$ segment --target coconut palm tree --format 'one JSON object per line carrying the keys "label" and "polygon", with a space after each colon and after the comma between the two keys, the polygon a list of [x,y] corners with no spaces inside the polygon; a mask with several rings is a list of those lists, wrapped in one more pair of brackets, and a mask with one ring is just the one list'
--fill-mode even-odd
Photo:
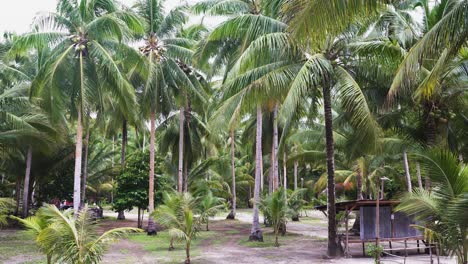
{"label": "coconut palm tree", "polygon": [[34,24],[37,30],[17,38],[10,52],[14,54],[24,52],[29,49],[47,46],[52,49],[49,59],[37,75],[33,84],[33,95],[41,97],[45,108],[49,110],[52,116],[57,116],[61,109],[67,108],[71,110],[71,115],[76,118],[76,140],[74,186],[74,212],[78,212],[80,205],[83,122],[83,117],[90,109],[91,98],[96,98],[105,90],[115,95],[126,109],[131,108],[135,101],[134,91],[114,60],[114,48],[122,45],[122,41],[129,39],[136,33],[143,34],[143,24],[136,15],[128,10],[122,10],[118,4],[112,1],[77,1],[59,1],[57,5],[57,11],[35,19]]}
{"label": "coconut palm tree", "polygon": [[[154,161],[156,120],[162,116],[167,116],[172,109],[175,94],[178,90],[202,99],[203,89],[200,89],[199,76],[193,73],[187,65],[190,61],[193,53],[191,49],[195,43],[193,40],[177,37],[176,33],[188,19],[180,8],[173,9],[165,17],[163,8],[162,1],[154,0],[142,0],[137,2],[136,7],[138,14],[146,21],[145,35],[145,45],[139,48],[145,59],[140,59],[135,67],[137,75],[133,77],[137,83],[136,87],[141,90],[141,97],[140,104],[144,117],[150,117],[150,166],[149,179],[150,183],[149,208],[150,214],[154,209],[153,199],[154,195]],[[152,218],[148,223],[148,234],[155,234],[155,228]],[[182,191],[182,169],[179,167],[179,191]],[[184,109],[180,113],[180,123],[184,125]]]}
{"label": "coconut palm tree", "polygon": [[[361,126],[362,132],[361,139],[367,138],[373,146],[378,136],[377,125],[371,114],[362,91],[349,72],[336,61],[342,49],[340,42],[344,37],[344,33],[351,23],[362,22],[377,15],[379,10],[386,1],[354,1],[350,2],[328,1],[311,1],[293,0],[285,3],[283,7],[283,15],[285,20],[289,25],[289,31],[294,39],[302,46],[306,60],[302,69],[298,75],[302,79],[296,78],[297,82],[291,87],[285,100],[283,109],[286,109],[286,113],[294,113],[290,107],[298,106],[296,97],[302,95],[304,91],[314,86],[321,91],[324,115],[328,180],[327,197],[328,213],[328,254],[335,257],[338,253],[335,214],[334,150],[333,123],[331,96],[332,90],[336,89],[342,101],[342,105],[349,108],[349,112],[354,116],[350,118],[352,126]],[[301,85],[304,81],[311,83],[307,86]],[[323,30],[308,30],[312,28],[319,28]],[[295,88],[303,86],[300,90]],[[320,93],[316,91],[315,96]]]}
{"label": "coconut palm tree", "polygon": [[432,187],[432,191],[421,189],[416,189],[411,193],[405,195],[397,209],[415,217],[420,224],[421,228],[426,230],[425,234],[432,234],[439,242],[444,250],[450,254],[457,256],[459,263],[468,263],[468,242],[467,238],[468,226],[468,219],[466,213],[468,206],[468,171],[465,165],[459,162],[456,156],[448,151],[438,150],[431,150],[428,154],[418,155],[423,170],[431,180]]}

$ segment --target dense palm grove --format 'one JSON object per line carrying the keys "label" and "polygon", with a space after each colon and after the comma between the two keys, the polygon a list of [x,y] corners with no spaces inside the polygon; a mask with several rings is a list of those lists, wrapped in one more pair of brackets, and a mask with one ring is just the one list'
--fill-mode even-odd
{"label": "dense palm grove", "polygon": [[[33,21],[31,32],[21,35],[6,32],[0,45],[0,171],[1,223],[7,223],[6,214],[24,217],[34,214],[51,217],[63,214],[50,206],[39,209],[44,203],[57,204],[64,200],[72,201],[75,214],[91,205],[109,205],[123,219],[127,210],[138,208],[138,226],[156,235],[156,224],[172,229],[175,238],[187,240],[187,253],[196,228],[218,212],[223,202],[229,209],[228,219],[236,219],[236,207],[254,208],[250,240],[263,240],[259,212],[263,213],[278,235],[285,227],[287,217],[297,221],[301,207],[328,204],[328,256],[338,256],[335,202],[343,200],[375,199],[381,178],[388,178],[385,188],[385,199],[402,199],[401,210],[416,216],[440,242],[448,254],[457,256],[461,263],[467,263],[468,174],[463,161],[468,155],[468,96],[468,0],[311,1],[307,0],[202,0],[166,11],[161,0],[140,0],[130,8],[112,0],[58,0],[56,12],[38,15]],[[187,22],[192,15],[222,16],[223,22],[213,28]],[[79,255],[83,259],[67,259],[75,263],[88,263],[93,257]],[[139,218],[146,211],[150,214],[147,227]],[[83,213],[76,217],[77,225],[84,225]],[[74,221],[73,213],[63,216]],[[100,249],[89,254],[99,256]]]}

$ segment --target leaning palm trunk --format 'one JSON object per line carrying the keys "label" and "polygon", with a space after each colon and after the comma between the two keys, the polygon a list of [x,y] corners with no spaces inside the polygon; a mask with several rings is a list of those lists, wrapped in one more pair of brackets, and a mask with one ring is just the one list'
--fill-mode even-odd
{"label": "leaning palm trunk", "polygon": [[184,108],[182,105],[180,109],[179,120],[179,151],[178,172],[178,190],[179,192],[183,192],[183,164],[184,140]]}
{"label": "leaning palm trunk", "polygon": [[29,146],[27,151],[26,162],[26,169],[24,182],[23,197],[23,217],[27,217],[29,214],[29,193],[30,177],[32,158],[32,148],[33,147]]}
{"label": "leaning palm trunk", "polygon": [[410,174],[409,169],[408,159],[406,150],[404,150],[403,153],[404,167],[406,180],[407,184],[408,192],[411,192],[412,190],[411,178]]}
{"label": "leaning palm trunk", "polygon": [[331,107],[331,93],[330,89],[331,85],[327,84],[323,84],[323,98],[324,106],[325,124],[326,144],[327,166],[327,171],[328,175],[327,182],[327,197],[328,201],[327,203],[328,225],[328,256],[336,256],[337,254],[338,247],[336,239],[337,238],[336,221],[335,196],[334,162],[334,148],[333,129]]}
{"label": "leaning palm trunk", "polygon": [[155,168],[154,170],[155,162],[155,121],[156,115],[154,110],[152,110],[150,118],[150,161],[149,184],[149,203],[148,207],[149,213],[148,224],[147,235],[156,235],[156,228],[151,214],[154,210],[154,174]]}
{"label": "leaning palm trunk", "polygon": [[82,207],[84,206],[86,193],[87,175],[88,175],[87,170],[88,165],[88,161],[89,141],[89,125],[88,125],[86,133],[86,137],[84,147],[83,174],[82,187],[81,206]]}
{"label": "leaning palm trunk", "polygon": [[78,106],[77,129],[76,127],[77,132],[76,134],[75,157],[74,180],[73,208],[76,215],[80,209],[81,195],[81,184],[82,150],[82,127],[81,108],[82,107]]}
{"label": "leaning palm trunk", "polygon": [[230,152],[231,164],[231,169],[232,183],[231,190],[232,196],[232,200],[231,205],[232,203],[232,209],[230,213],[227,217],[227,219],[235,219],[236,211],[236,187],[235,166],[235,143],[234,130],[230,130],[231,144]]}
{"label": "leaning palm trunk", "polygon": [[256,140],[256,153],[255,180],[254,192],[253,215],[253,219],[251,233],[248,241],[263,241],[263,236],[260,228],[259,217],[259,212],[258,205],[260,201],[260,184],[262,156],[262,111],[260,106],[257,107]]}

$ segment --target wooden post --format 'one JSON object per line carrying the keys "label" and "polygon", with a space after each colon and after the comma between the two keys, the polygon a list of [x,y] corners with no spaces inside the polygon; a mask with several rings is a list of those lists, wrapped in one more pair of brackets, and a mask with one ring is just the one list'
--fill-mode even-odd
{"label": "wooden post", "polygon": [[[380,228],[380,193],[379,195],[380,190],[380,186],[378,186],[377,187],[377,192],[378,192],[376,196],[376,225],[375,230],[376,228],[376,246],[379,246]],[[381,255],[377,256],[377,263],[380,263],[380,256]],[[380,179],[378,179],[377,182],[378,184],[376,185],[379,185],[380,181]]]}
{"label": "wooden post", "polygon": [[345,216],[345,234],[346,238],[345,247],[345,257],[348,257],[349,253],[349,244],[348,225],[349,215],[348,211],[348,207],[346,205]]}
{"label": "wooden post", "polygon": [[430,260],[430,264],[433,264],[432,249],[432,244],[433,243],[429,242],[429,248]]}

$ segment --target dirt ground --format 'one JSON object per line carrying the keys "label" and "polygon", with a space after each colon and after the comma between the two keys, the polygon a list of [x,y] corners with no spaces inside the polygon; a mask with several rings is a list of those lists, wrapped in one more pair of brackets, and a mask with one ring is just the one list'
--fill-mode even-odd
{"label": "dirt ground", "polygon": [[[215,233],[203,239],[194,247],[195,251],[191,259],[193,263],[215,264],[220,263],[253,263],[257,264],[278,263],[312,263],[369,264],[374,263],[372,259],[358,254],[353,258],[329,259],[325,258],[326,248],[327,226],[325,217],[320,212],[310,211],[303,215],[300,222],[289,222],[287,228],[289,235],[280,238],[280,247],[274,247],[272,230],[268,228],[262,228],[265,238],[265,244],[256,244],[248,243],[247,239],[250,233],[250,224],[252,217],[250,210],[239,210],[236,221],[224,220],[225,216],[221,215],[214,218],[210,225],[210,231]],[[113,246],[104,259],[104,263],[135,263],[130,255],[137,256],[138,263],[183,263],[183,254],[180,254],[180,259],[160,259],[138,245],[128,240],[123,240]],[[429,263],[429,257],[424,254],[413,254],[406,259],[406,263]],[[384,257],[382,263],[404,263],[404,259],[396,257]],[[440,257],[439,264],[455,264],[453,259]],[[131,224],[133,217],[130,213],[126,218]],[[356,246],[352,251],[356,252],[362,252],[361,248]]]}
{"label": "dirt ground", "polygon": [[[287,235],[279,239],[280,247],[274,247],[274,237],[271,229],[262,227],[265,242],[261,243],[248,242],[252,218],[251,210],[239,210],[236,216],[237,220],[225,220],[225,214],[221,214],[210,221],[210,231],[200,231],[197,239],[193,241],[191,259],[193,264],[244,263],[254,264],[280,263],[359,264],[372,264],[373,260],[368,257],[362,257],[362,248],[358,245],[352,249],[353,253],[357,252],[353,258],[329,259],[325,257],[327,241],[327,223],[325,217],[320,212],[312,211],[303,214],[300,222],[288,222],[287,227]],[[160,231],[157,236],[150,237],[143,233],[134,235],[112,244],[102,260],[103,263],[111,264],[156,263],[183,263],[185,259],[184,244],[175,244],[176,250],[168,252],[169,235],[167,231]],[[32,239],[19,230],[0,230],[0,263],[45,263],[45,258],[36,248]],[[130,226],[136,228],[136,214],[126,213],[126,220],[120,221],[115,220],[115,212],[105,212],[106,218],[97,225],[100,232],[113,228]],[[428,255],[422,254],[412,254],[406,259],[406,263],[413,264],[430,263]],[[382,263],[404,263],[404,259],[400,257],[384,257]],[[439,264],[455,264],[456,260],[440,257]]]}

